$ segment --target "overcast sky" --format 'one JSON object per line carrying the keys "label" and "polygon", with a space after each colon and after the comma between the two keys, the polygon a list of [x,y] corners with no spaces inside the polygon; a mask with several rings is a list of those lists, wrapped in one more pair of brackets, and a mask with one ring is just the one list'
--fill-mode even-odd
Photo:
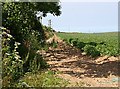
{"label": "overcast sky", "polygon": [[69,32],[87,32],[85,33],[92,32],[109,32],[118,31],[118,3],[116,2],[61,2],[61,9],[62,13],[61,15],[57,17],[58,16],[53,17],[55,16],[48,14],[48,16],[44,18],[43,19],[43,23],[44,25],[48,25],[48,20],[51,19],[52,21],[52,26],[56,31]]}

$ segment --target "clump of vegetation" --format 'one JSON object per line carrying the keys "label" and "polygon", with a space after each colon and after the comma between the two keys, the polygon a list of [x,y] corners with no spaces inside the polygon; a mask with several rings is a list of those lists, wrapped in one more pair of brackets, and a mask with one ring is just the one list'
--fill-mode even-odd
{"label": "clump of vegetation", "polygon": [[72,42],[73,38],[70,38],[69,41],[70,45]]}
{"label": "clump of vegetation", "polygon": [[100,44],[96,46],[96,49],[101,52],[101,55],[116,56],[120,55],[119,54],[119,50],[118,52],[119,49],[113,46],[107,45],[108,44],[102,45]]}
{"label": "clump of vegetation", "polygon": [[93,46],[89,45],[86,45],[83,49],[85,53],[86,51],[87,55],[92,55],[90,56],[95,57],[100,56],[100,52]]}
{"label": "clump of vegetation", "polygon": [[77,46],[78,41],[75,39],[71,41],[71,43],[73,46]]}
{"label": "clump of vegetation", "polygon": [[69,82],[63,79],[59,78],[56,76],[57,72],[49,71],[45,71],[47,72],[39,72],[35,74],[33,73],[28,73],[24,75],[25,76],[18,81],[20,82],[14,85],[17,86],[22,87],[22,83],[24,82],[28,85],[32,87],[66,87],[69,83]]}
{"label": "clump of vegetation", "polygon": [[27,40],[28,44],[27,42],[27,47],[25,48],[28,48],[27,54],[25,58],[21,58],[24,59],[24,65],[23,63],[24,70],[25,72],[29,71],[34,72],[40,70],[42,68],[46,68],[47,66],[47,64],[43,59],[41,55],[42,54],[40,54],[36,52],[42,48],[42,47],[40,42],[42,42],[38,40],[39,34],[40,33],[36,31],[32,31],[32,33],[29,33],[28,36]]}
{"label": "clump of vegetation", "polygon": [[69,44],[71,44],[76,47],[80,49],[82,49],[80,50],[86,53],[86,54],[91,56],[94,57],[100,56],[100,51],[99,51],[96,49],[97,43],[93,42],[83,43],[85,42],[81,42],[77,39],[79,38],[72,39],[74,38],[70,38],[69,40]]}
{"label": "clump of vegetation", "polygon": [[83,49],[86,44],[83,42],[78,42],[77,44],[77,48],[81,49],[82,51],[82,47]]}
{"label": "clump of vegetation", "polygon": [[18,47],[20,44],[21,43],[15,42],[11,45],[15,45],[14,46],[13,50],[11,50],[11,46],[10,42],[15,39],[13,37],[13,36],[9,34],[9,31],[5,28],[3,28],[2,37],[2,65],[3,63],[2,67],[3,65],[2,69],[2,73],[3,83],[2,83],[4,88],[4,86],[6,86],[10,87],[15,81],[17,79],[23,74],[23,60],[19,59],[21,58],[18,51],[17,52]]}

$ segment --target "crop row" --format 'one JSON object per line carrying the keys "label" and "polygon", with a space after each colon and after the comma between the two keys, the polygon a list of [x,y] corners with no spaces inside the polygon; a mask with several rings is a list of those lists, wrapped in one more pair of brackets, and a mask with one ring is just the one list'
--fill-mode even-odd
{"label": "crop row", "polygon": [[81,51],[85,52],[85,53],[94,57],[97,56],[109,55],[110,56],[118,56],[120,54],[119,51],[118,42],[119,44],[118,39],[118,34],[116,33],[93,33],[95,34],[90,33],[92,34],[88,33],[90,34],[84,33],[57,33],[57,35],[67,42],[67,43],[72,45],[80,49],[81,49]]}

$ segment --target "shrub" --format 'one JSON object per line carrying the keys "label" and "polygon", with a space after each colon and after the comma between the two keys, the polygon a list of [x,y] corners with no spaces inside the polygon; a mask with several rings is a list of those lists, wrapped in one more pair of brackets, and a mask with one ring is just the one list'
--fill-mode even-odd
{"label": "shrub", "polygon": [[87,55],[92,55],[90,56],[95,57],[100,56],[100,52],[93,46],[89,45],[86,45],[83,49],[85,50],[83,51],[87,53]]}

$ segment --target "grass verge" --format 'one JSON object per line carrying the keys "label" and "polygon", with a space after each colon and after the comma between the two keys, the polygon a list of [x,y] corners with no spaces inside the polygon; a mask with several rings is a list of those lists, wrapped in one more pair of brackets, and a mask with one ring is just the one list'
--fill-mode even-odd
{"label": "grass verge", "polygon": [[46,71],[41,71],[43,72],[33,73],[27,73],[23,76],[25,77],[23,77],[19,80],[19,84],[18,82],[15,86],[19,87],[23,87],[23,85],[26,85],[26,87],[30,86],[31,87],[66,87],[69,83],[69,82],[61,78],[59,78],[56,76],[57,75],[55,74],[60,72]]}

